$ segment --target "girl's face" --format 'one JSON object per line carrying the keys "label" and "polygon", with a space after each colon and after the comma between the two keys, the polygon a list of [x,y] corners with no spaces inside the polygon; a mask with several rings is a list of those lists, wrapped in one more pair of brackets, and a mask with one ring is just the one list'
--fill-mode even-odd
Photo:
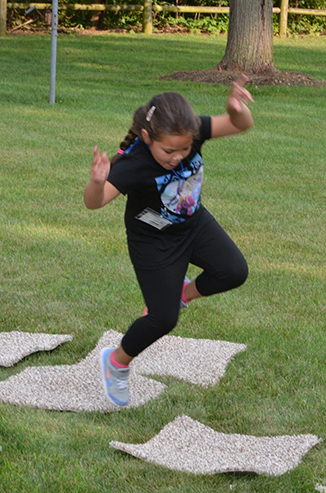
{"label": "girl's face", "polygon": [[142,135],[144,142],[148,145],[155,160],[165,169],[169,170],[173,169],[179,165],[180,161],[187,157],[191,150],[191,146],[193,142],[193,138],[190,134],[180,135],[163,134],[159,141],[153,140],[150,139],[148,133],[145,129],[142,129]]}

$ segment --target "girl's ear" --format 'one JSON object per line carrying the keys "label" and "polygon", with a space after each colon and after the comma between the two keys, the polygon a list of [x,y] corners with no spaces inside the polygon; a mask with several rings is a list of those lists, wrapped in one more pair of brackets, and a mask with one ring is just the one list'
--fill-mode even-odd
{"label": "girl's ear", "polygon": [[151,144],[151,140],[148,133],[146,129],[141,129],[141,132],[142,138],[145,143],[145,144],[149,145]]}

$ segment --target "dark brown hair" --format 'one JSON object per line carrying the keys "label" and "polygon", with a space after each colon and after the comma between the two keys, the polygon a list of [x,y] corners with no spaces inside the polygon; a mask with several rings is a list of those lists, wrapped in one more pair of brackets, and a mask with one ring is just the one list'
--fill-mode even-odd
{"label": "dark brown hair", "polygon": [[[190,104],[180,93],[170,92],[154,96],[146,105],[141,107],[134,113],[133,124],[127,135],[120,145],[120,149],[124,151],[133,144],[138,137],[142,138],[140,130],[144,129],[147,131],[151,141],[158,141],[162,138],[163,134],[176,135],[183,135],[188,134],[197,139],[199,133],[200,121],[199,117],[195,115]],[[116,155],[111,158],[111,165],[112,167],[120,156],[118,152]]]}

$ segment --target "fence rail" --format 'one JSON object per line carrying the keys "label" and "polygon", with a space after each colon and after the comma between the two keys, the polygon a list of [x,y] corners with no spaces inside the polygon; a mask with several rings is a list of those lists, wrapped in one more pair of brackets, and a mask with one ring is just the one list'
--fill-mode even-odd
{"label": "fence rail", "polygon": [[[128,5],[92,4],[88,5],[84,4],[63,4],[58,6],[58,10],[78,10],[101,11],[119,11],[123,10],[142,11],[144,10],[144,6],[140,4],[138,5]],[[229,7],[215,7],[211,6],[207,7],[193,6],[181,6],[153,5],[151,9],[155,12],[172,12],[195,13],[220,13],[229,14]],[[47,10],[52,8],[52,3],[25,3],[7,2],[7,8],[12,9],[18,9],[25,10],[33,6],[34,6],[39,10]],[[292,8],[288,7],[288,14],[322,16],[326,16],[326,10],[318,9],[310,9]],[[281,9],[277,7],[273,8],[273,13],[280,13]]]}
{"label": "fence rail", "polygon": [[[144,5],[128,5],[92,4],[88,5],[84,4],[63,4],[58,6],[58,10],[77,10],[100,11],[144,11]],[[193,6],[184,6],[152,5],[152,11],[157,12],[170,12],[193,13],[220,13],[229,14],[229,7],[215,7],[211,6],[207,7]],[[17,9],[26,10],[34,5],[39,10],[47,10],[52,8],[52,3],[25,3],[7,2],[7,9]],[[326,10],[318,9],[289,8],[287,10],[288,14],[322,16],[326,16]],[[281,9],[277,7],[273,8],[273,13],[280,14]]]}
{"label": "fence rail", "polygon": [[[127,5],[115,5],[93,4],[89,5],[81,4],[73,4],[59,5],[58,10],[103,11],[138,11],[143,12],[143,32],[148,33],[152,33],[152,12],[196,13],[212,13],[229,14],[229,7],[215,7],[183,6],[152,5],[152,0],[144,0],[143,4]],[[273,13],[280,14],[280,36],[286,36],[287,20],[288,14],[322,16],[326,16],[326,10],[312,9],[288,8],[288,0],[282,0],[281,8],[273,7]],[[15,9],[26,10],[34,6],[39,10],[52,10],[52,3],[27,3],[7,2],[7,0],[0,0],[0,36],[5,34],[6,30],[6,15],[7,9]]]}

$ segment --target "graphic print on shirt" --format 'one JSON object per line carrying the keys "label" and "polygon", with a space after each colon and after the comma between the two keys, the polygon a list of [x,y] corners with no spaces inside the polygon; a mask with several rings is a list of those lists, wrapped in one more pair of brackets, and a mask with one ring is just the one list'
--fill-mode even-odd
{"label": "graphic print on shirt", "polygon": [[201,189],[203,181],[203,164],[202,157],[197,153],[186,168],[179,171],[166,174],[155,179],[163,206],[162,205],[161,212],[162,216],[174,223],[180,223],[185,221],[185,217],[193,215],[195,211],[199,209],[201,198]]}

